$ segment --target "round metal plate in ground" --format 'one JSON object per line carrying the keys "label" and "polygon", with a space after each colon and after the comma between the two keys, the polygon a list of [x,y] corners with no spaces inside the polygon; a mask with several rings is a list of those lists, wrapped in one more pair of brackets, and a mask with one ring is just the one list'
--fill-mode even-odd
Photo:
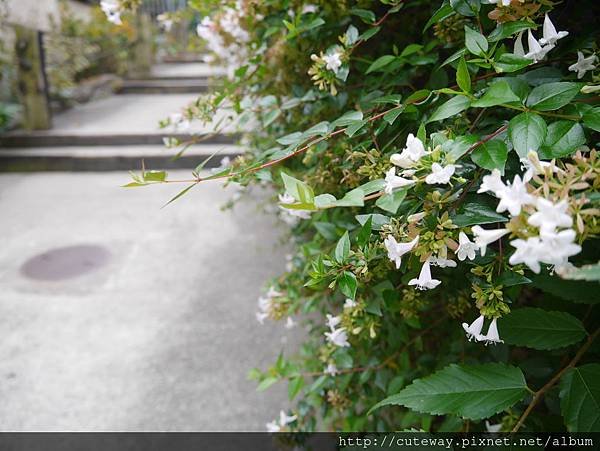
{"label": "round metal plate in ground", "polygon": [[26,277],[39,280],[56,281],[73,278],[94,271],[107,264],[110,258],[110,253],[106,248],[96,245],[75,245],[48,250],[41,254],[35,256],[26,261],[21,267],[21,271]]}

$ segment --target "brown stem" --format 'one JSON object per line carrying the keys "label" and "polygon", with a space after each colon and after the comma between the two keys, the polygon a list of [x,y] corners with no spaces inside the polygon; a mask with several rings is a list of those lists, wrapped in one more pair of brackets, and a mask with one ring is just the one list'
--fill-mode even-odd
{"label": "brown stem", "polygon": [[595,339],[600,333],[600,327],[593,334],[589,336],[587,340],[578,351],[572,360],[544,385],[542,388],[535,392],[531,401],[521,416],[511,432],[514,433],[518,431],[524,423],[526,419],[546,392],[556,384],[565,373],[567,371],[575,366],[591,345]]}

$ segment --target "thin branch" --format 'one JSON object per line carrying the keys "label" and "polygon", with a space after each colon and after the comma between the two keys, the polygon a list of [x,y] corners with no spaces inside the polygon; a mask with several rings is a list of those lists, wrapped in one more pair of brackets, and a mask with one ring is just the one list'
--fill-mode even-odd
{"label": "thin branch", "polygon": [[567,371],[575,366],[589,348],[595,339],[600,333],[600,327],[593,334],[589,336],[587,340],[578,351],[572,360],[544,385],[542,388],[535,392],[531,401],[512,430],[512,433],[518,432],[534,408],[546,392],[556,384]]}

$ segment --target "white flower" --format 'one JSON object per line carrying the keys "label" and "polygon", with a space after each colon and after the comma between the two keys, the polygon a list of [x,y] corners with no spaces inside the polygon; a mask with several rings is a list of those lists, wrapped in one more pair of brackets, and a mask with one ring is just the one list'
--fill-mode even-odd
{"label": "white flower", "polygon": [[357,302],[349,298],[348,297],[345,301],[343,308],[346,309],[351,309],[357,306],[358,305]]}
{"label": "white flower", "polygon": [[474,260],[476,255],[476,251],[478,247],[475,243],[471,242],[467,235],[461,231],[459,234],[459,246],[457,249],[456,254],[459,260],[463,261],[467,258],[470,260]]}
{"label": "white flower", "polygon": [[122,23],[120,15],[121,13],[119,6],[117,2],[113,0],[104,0],[100,2],[100,6],[102,10],[105,14],[107,18],[107,20],[117,25],[121,25]]}
{"label": "white flower", "polygon": [[444,167],[437,163],[432,163],[432,173],[425,178],[425,182],[428,184],[448,184],[451,178],[455,171],[456,167],[455,165],[450,164]]}
{"label": "white flower", "polygon": [[501,199],[497,206],[496,211],[500,213],[508,210],[512,216],[517,216],[521,211],[522,205],[535,204],[535,198],[527,192],[526,183],[521,180],[520,176],[516,175],[512,183],[505,186],[505,189],[498,191],[497,196]]}
{"label": "white flower", "polygon": [[330,314],[326,314],[327,322],[327,326],[333,331],[337,325],[339,325],[341,321],[341,317],[339,316],[334,316]]}
{"label": "white flower", "polygon": [[414,164],[427,154],[422,141],[411,133],[408,136],[406,142],[406,146],[400,154],[393,154],[390,158],[391,163],[405,169],[411,168]]}
{"label": "white flower", "polygon": [[257,320],[261,325],[264,324],[264,320],[268,317],[268,313],[262,312],[256,312],[256,314],[255,315]]}
{"label": "white flower", "polygon": [[388,257],[391,261],[395,262],[396,269],[399,269],[401,264],[401,257],[405,254],[410,251],[415,247],[418,242],[419,236],[416,237],[411,241],[407,243],[398,243],[395,238],[391,234],[384,240],[384,244],[386,248],[388,253]]}
{"label": "white flower", "polygon": [[326,69],[330,70],[337,74],[338,71],[342,64],[341,57],[341,52],[337,51],[336,52],[324,55],[323,59],[326,64]]}
{"label": "white flower", "polygon": [[489,0],[489,3],[492,4],[498,4],[499,2],[500,1],[503,7],[504,6],[509,6],[511,2],[511,0],[493,0]]}
{"label": "white flower", "polygon": [[484,341],[486,346],[491,343],[491,344],[504,343],[504,341],[500,339],[497,327],[497,320],[498,319],[494,318],[489,326],[488,331],[486,335],[480,335],[476,337],[477,341]]}
{"label": "white flower", "polygon": [[[283,205],[279,207],[289,215],[295,218],[304,219],[310,219],[312,211],[292,208],[288,208]],[[287,193],[285,193],[278,196],[280,204],[293,204],[297,202],[295,198]]]}
{"label": "white flower", "polygon": [[586,58],[584,56],[582,52],[578,51],[578,57],[577,62],[571,65],[568,69],[573,72],[577,72],[577,78],[581,80],[587,71],[594,70],[596,67],[594,63],[598,60],[596,55],[592,55]]}
{"label": "white flower", "polygon": [[329,363],[326,368],[325,367],[324,373],[331,376],[335,376],[340,373],[339,372],[339,371],[335,364],[331,363]]}
{"label": "white flower", "polygon": [[533,226],[538,227],[543,232],[552,232],[558,227],[571,227],[573,221],[571,216],[567,213],[568,205],[566,199],[556,204],[541,197],[536,200],[536,206],[537,212],[531,215],[528,219],[528,223]]}
{"label": "white flower", "polygon": [[279,423],[281,427],[283,427],[293,422],[297,419],[297,415],[289,416],[284,412],[286,411],[281,410],[280,413],[280,418]]}
{"label": "white flower", "polygon": [[543,47],[540,44],[535,38],[529,28],[528,33],[528,41],[529,51],[523,57],[533,59],[536,63],[544,59],[547,53],[554,48],[555,44],[548,44]]}
{"label": "white flower", "polygon": [[266,424],[266,426],[267,432],[271,433],[275,433],[280,432],[281,428],[277,422],[276,421],[272,421]]}
{"label": "white flower", "polygon": [[493,424],[489,423],[490,422],[486,420],[485,423],[487,432],[492,433],[497,433],[501,431],[502,427],[502,423],[497,424]]}
{"label": "white flower", "polygon": [[279,297],[283,296],[283,293],[280,292],[275,289],[274,286],[270,286],[270,287],[266,295],[269,298]]}
{"label": "white flower", "polygon": [[427,260],[430,262],[431,266],[436,266],[441,268],[452,267],[456,267],[457,263],[454,261],[450,259],[446,259],[441,257],[431,257]]}
{"label": "white flower", "polygon": [[480,315],[474,322],[469,325],[468,323],[462,323],[462,326],[466,333],[467,337],[470,341],[480,335],[482,328],[484,324],[484,316]]}
{"label": "white flower", "polygon": [[394,189],[408,186],[413,185],[416,181],[407,179],[395,175],[395,168],[391,168],[386,172],[384,192],[388,194],[392,193]]}
{"label": "white flower", "polygon": [[541,231],[540,235],[543,245],[544,252],[542,255],[542,261],[555,267],[560,270],[569,266],[568,258],[581,252],[581,246],[575,243],[576,233],[572,228],[558,232],[553,232]]}
{"label": "white flower", "polygon": [[267,432],[273,433],[280,432],[282,428],[283,428],[297,419],[297,416],[289,416],[281,409],[280,414],[279,423],[275,420],[266,424]]}
{"label": "white flower", "polygon": [[518,55],[516,56],[524,57],[525,55],[525,51],[523,45],[522,38],[523,32],[521,31],[517,36],[514,43],[513,54]]}
{"label": "white flower", "polygon": [[549,44],[552,45],[556,43],[560,39],[567,36],[569,33],[566,31],[562,31],[558,32],[547,14],[545,16],[543,27],[543,37],[538,41],[543,45]]}
{"label": "white flower", "polygon": [[500,171],[498,169],[494,169],[491,174],[484,176],[481,183],[480,187],[477,192],[480,193],[492,191],[498,198],[500,195],[500,193],[506,189],[506,186],[502,180]]}
{"label": "white flower", "polygon": [[543,174],[546,167],[552,167],[554,172],[558,172],[559,170],[557,167],[552,165],[552,163],[539,160],[539,157],[536,151],[530,150],[527,155],[527,157],[520,158],[521,165],[521,169],[525,171],[523,178],[524,182],[528,182],[534,175]]}
{"label": "white flower", "polygon": [[510,242],[511,246],[515,247],[516,250],[509,259],[509,263],[512,265],[522,263],[528,266],[534,273],[539,273],[541,268],[540,263],[541,257],[544,252],[543,244],[539,237],[531,237],[525,240],[521,239],[517,239]]}
{"label": "white flower", "polygon": [[347,334],[344,328],[340,328],[338,329],[334,329],[330,332],[325,332],[325,335],[328,341],[333,344],[340,347],[349,347],[350,345],[347,338]]}
{"label": "white flower", "polygon": [[409,286],[416,285],[419,290],[433,289],[438,286],[441,282],[440,280],[432,279],[429,261],[426,261],[422,267],[418,278],[411,279],[408,284]]}
{"label": "white flower", "polygon": [[317,12],[318,8],[316,5],[310,4],[305,4],[301,12],[301,14],[304,14],[313,13]]}
{"label": "white flower", "polygon": [[505,229],[497,229],[487,230],[477,225],[471,228],[475,236],[475,243],[479,249],[482,256],[485,256],[487,245],[498,240],[503,236],[509,233],[509,230]]}
{"label": "white flower", "polygon": [[181,113],[173,113],[169,115],[169,121],[175,132],[182,131],[187,131],[190,127],[190,121],[184,117]]}
{"label": "white flower", "polygon": [[295,327],[296,326],[296,322],[290,317],[288,317],[286,322],[285,327],[287,329],[291,329]]}

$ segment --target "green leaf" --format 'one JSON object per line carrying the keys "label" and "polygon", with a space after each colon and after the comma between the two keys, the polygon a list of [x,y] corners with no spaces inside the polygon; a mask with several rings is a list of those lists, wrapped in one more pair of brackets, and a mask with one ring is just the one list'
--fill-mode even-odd
{"label": "green leaf", "polygon": [[304,378],[301,376],[297,376],[290,380],[288,384],[288,397],[290,401],[293,400],[303,387],[305,383]]}
{"label": "green leaf", "polygon": [[366,125],[368,121],[364,120],[362,121],[358,121],[348,125],[346,131],[344,132],[348,137],[352,137],[355,134],[362,128]]}
{"label": "green leaf", "polygon": [[417,131],[417,138],[424,143],[425,143],[426,139],[426,128],[424,123],[421,123]]}
{"label": "green leaf", "polygon": [[347,207],[364,206],[364,200],[365,194],[363,190],[359,187],[352,190],[346,193],[343,198],[335,202],[336,206],[341,207]]}
{"label": "green leaf", "polygon": [[583,121],[585,126],[594,130],[600,132],[600,107],[595,107],[583,115]]}
{"label": "green leaf", "polygon": [[515,72],[528,66],[533,63],[533,60],[520,56],[509,53],[503,54],[493,62],[494,69],[499,73],[510,73]]}
{"label": "green leaf", "polygon": [[162,208],[163,208],[172,203],[183,196],[195,186],[197,185],[197,183],[193,183],[179,192],[161,207]]}
{"label": "green leaf", "polygon": [[456,79],[458,85],[463,91],[467,93],[471,92],[471,80],[467,65],[463,56],[460,58],[457,68]]}
{"label": "green leaf", "polygon": [[276,140],[276,142],[282,145],[295,145],[300,143],[302,139],[302,133],[300,132],[295,132],[290,134],[289,134],[282,137]]}
{"label": "green leaf", "polygon": [[359,39],[363,41],[367,41],[368,40],[375,35],[381,30],[381,26],[375,26],[377,27],[372,27],[360,35]]}
{"label": "green leaf", "polygon": [[305,183],[295,178],[290,176],[284,172],[281,172],[281,176],[287,193],[291,196],[297,201],[304,204],[312,204],[314,200],[314,194],[311,188]]}
{"label": "green leaf", "polygon": [[381,230],[383,226],[390,223],[390,218],[384,215],[378,214],[367,214],[363,215],[358,215],[354,218],[363,226],[368,220],[372,220],[372,230]]}
{"label": "green leaf", "polygon": [[329,130],[329,122],[325,121],[321,121],[323,122],[318,123],[302,133],[302,140],[319,135],[320,136],[326,135]]}
{"label": "green leaf", "polygon": [[530,150],[537,150],[542,144],[545,138],[547,131],[547,127],[543,118],[536,114],[531,112],[525,112],[516,116],[510,120],[508,128],[508,134],[516,151],[520,157],[525,157]]}
{"label": "green leaf", "polygon": [[586,332],[581,322],[573,316],[565,312],[553,311],[548,311],[538,308],[521,308],[512,311],[498,321],[499,333],[502,339],[508,344],[527,347],[539,350],[547,350],[561,348],[579,342],[586,336]]}
{"label": "green leaf", "polygon": [[471,106],[476,107],[489,107],[512,102],[520,101],[519,97],[513,92],[509,84],[506,81],[502,80],[491,85],[480,99],[472,102]]}
{"label": "green leaf", "polygon": [[567,82],[557,82],[553,83],[549,83],[538,86],[531,91],[526,102],[527,106],[540,111],[549,111],[556,110],[566,105],[577,95],[581,87],[581,83]]}
{"label": "green leaf", "polygon": [[450,0],[450,4],[453,9],[460,14],[464,16],[471,17],[475,16],[478,11],[479,11],[480,7],[480,0]]}
{"label": "green leaf", "polygon": [[496,212],[494,207],[487,204],[482,201],[481,196],[466,196],[474,201],[466,201],[460,208],[455,216],[451,217],[454,224],[460,227],[464,227],[478,224],[481,225],[502,222],[506,222],[507,218]]}
{"label": "green leaf", "polygon": [[445,103],[439,106],[427,122],[431,122],[440,121],[457,114],[467,109],[470,105],[470,100],[467,96],[458,95],[445,102]]}
{"label": "green leaf", "polygon": [[511,36],[523,30],[535,27],[535,24],[524,20],[507,22],[500,24],[492,31],[488,37],[489,42],[496,42]]}
{"label": "green leaf", "polygon": [[569,432],[597,432],[600,428],[600,366],[597,362],[570,369],[561,379],[560,388],[561,410],[566,425]]}
{"label": "green leaf", "polygon": [[354,123],[363,119],[363,113],[360,111],[349,111],[345,113],[331,124],[334,127],[344,127]]}
{"label": "green leaf", "polygon": [[345,296],[354,300],[356,295],[357,285],[356,276],[352,273],[348,271],[344,271],[338,279],[338,283],[341,291]]}
{"label": "green leaf", "polygon": [[336,261],[341,264],[348,258],[350,250],[350,241],[348,231],[346,231],[342,237],[341,237],[336,246],[334,256]]}
{"label": "green leaf", "polygon": [[531,276],[534,286],[544,291],[560,298],[578,303],[591,304],[595,304],[600,303],[600,296],[598,296],[598,285],[594,282],[587,282],[579,280],[566,280],[556,276],[551,276],[547,274],[540,274]]}
{"label": "green leaf", "polygon": [[397,394],[389,397],[375,405],[369,413],[378,408],[387,405],[402,405],[416,411],[439,415],[444,414],[454,414],[466,418],[476,420],[487,418],[510,407],[523,398],[527,393],[527,386],[523,374],[519,368],[497,363],[489,363],[478,365],[459,365],[453,364],[427,377],[415,381]]}
{"label": "green leaf", "polygon": [[369,67],[366,72],[366,74],[377,71],[383,68],[389,64],[397,58],[395,55],[383,55],[375,60]]}
{"label": "green leaf", "polygon": [[464,28],[465,32],[465,44],[468,51],[473,54],[481,57],[485,56],[488,49],[488,43],[487,39],[483,35],[469,27],[465,26]]}
{"label": "green leaf", "polygon": [[402,108],[397,108],[390,111],[383,116],[384,121],[385,121],[391,125],[394,123],[397,118],[401,115],[404,110],[403,106]]}
{"label": "green leaf", "polygon": [[375,13],[371,12],[373,11],[357,8],[352,8],[354,9],[350,9],[349,13],[353,15],[355,15],[359,17],[365,22],[370,24],[375,22],[376,18]]}
{"label": "green leaf", "polygon": [[345,45],[347,46],[351,46],[357,42],[359,38],[359,33],[358,29],[354,26],[350,25],[347,30],[345,34],[345,40],[346,38]]}
{"label": "green leaf", "polygon": [[540,157],[547,159],[558,158],[570,155],[580,147],[586,143],[586,137],[582,126],[578,123],[570,121],[558,121],[549,125],[547,129],[547,134],[543,144],[539,151]]}
{"label": "green leaf", "polygon": [[466,135],[464,136],[460,136],[454,140],[450,140],[442,146],[443,150],[447,152],[448,156],[452,158],[453,161],[458,161],[474,144],[478,142],[478,137],[474,135]]}
{"label": "green leaf", "polygon": [[383,190],[385,186],[385,180],[383,179],[375,179],[377,180],[372,180],[358,187],[359,188],[363,191],[364,195],[368,195]]}
{"label": "green leaf", "polygon": [[492,140],[479,145],[471,154],[471,160],[480,167],[488,170],[499,169],[503,175],[504,169],[507,159],[508,152],[506,144],[500,140]]}
{"label": "green leaf", "polygon": [[147,171],[143,173],[143,180],[147,182],[161,182],[165,181],[167,177],[167,173],[164,171]]}
{"label": "green leaf", "polygon": [[274,377],[267,377],[260,382],[256,390],[259,391],[263,391],[265,390],[277,382],[278,382],[278,378]]}
{"label": "green leaf", "polygon": [[314,198],[314,204],[316,208],[321,209],[330,208],[335,206],[337,201],[337,199],[333,195],[326,193],[328,194],[323,194],[319,195]]}
{"label": "green leaf", "polygon": [[592,265],[587,265],[568,271],[564,278],[572,280],[600,281],[600,262]]}
{"label": "green leaf", "polygon": [[444,3],[433,15],[428,21],[423,29],[423,33],[433,25],[442,21],[455,13],[451,5]]}
{"label": "green leaf", "polygon": [[365,223],[362,226],[356,238],[358,246],[361,247],[365,246],[369,241],[372,229],[372,217],[369,217]]}
{"label": "green leaf", "polygon": [[376,202],[376,206],[392,214],[396,214],[399,207],[406,196],[408,190],[397,190],[390,194],[386,194],[378,199]]}

